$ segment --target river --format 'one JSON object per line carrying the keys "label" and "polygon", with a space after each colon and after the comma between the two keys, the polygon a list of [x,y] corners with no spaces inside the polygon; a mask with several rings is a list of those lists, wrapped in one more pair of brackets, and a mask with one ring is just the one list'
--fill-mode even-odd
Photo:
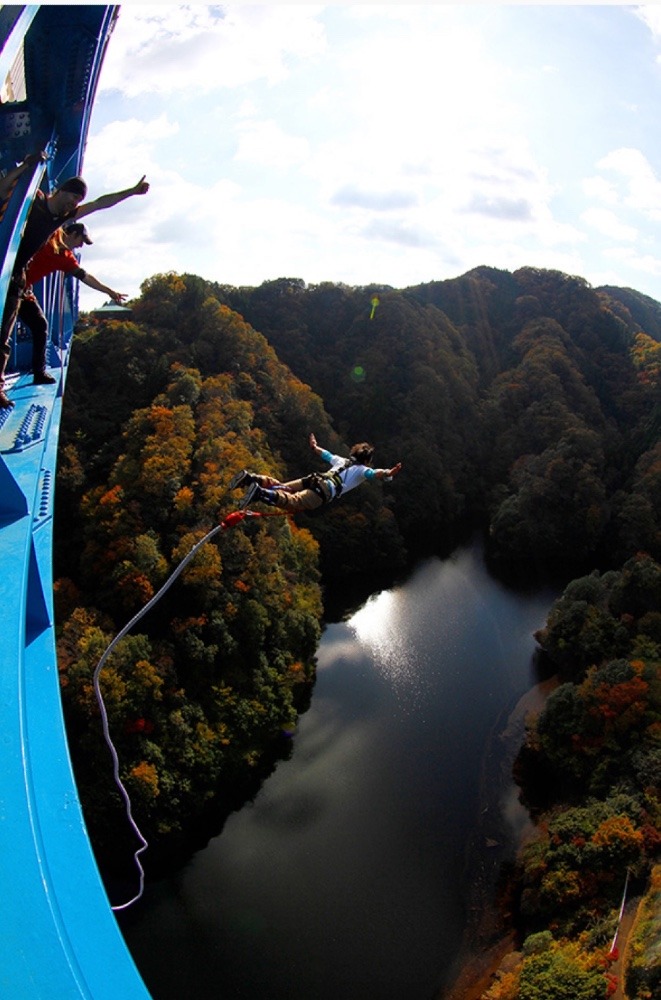
{"label": "river", "polygon": [[509,777],[508,759],[499,736],[519,699],[536,684],[534,630],[543,624],[556,593],[511,591],[486,573],[479,546],[467,546],[448,559],[423,561],[406,582],[373,597],[348,620],[326,626],[317,655],[318,671],[310,708],[301,718],[290,758],[280,763],[251,803],[229,818],[222,831],[179,872],[148,885],[144,898],[123,922],[122,931],[155,1000],[435,1000],[461,947],[473,881],[509,857],[526,818]]}

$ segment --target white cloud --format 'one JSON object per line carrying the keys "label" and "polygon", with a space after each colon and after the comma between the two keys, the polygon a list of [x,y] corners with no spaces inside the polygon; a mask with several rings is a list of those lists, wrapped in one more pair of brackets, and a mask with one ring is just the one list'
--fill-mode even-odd
{"label": "white cloud", "polygon": [[388,212],[413,207],[418,203],[418,198],[412,191],[401,189],[379,189],[366,185],[346,184],[337,190],[330,199],[332,204],[343,207],[356,207],[378,212]]}
{"label": "white cloud", "polygon": [[638,230],[634,227],[622,222],[615,213],[606,208],[592,207],[585,210],[581,215],[581,220],[601,234],[614,240],[632,242],[638,238]]}
{"label": "white cloud", "polygon": [[656,257],[651,254],[647,254],[641,255],[631,248],[628,247],[611,249],[604,252],[603,256],[616,261],[621,265],[623,264],[635,271],[650,275],[657,277],[661,277],[661,257]]}
{"label": "white cloud", "polygon": [[178,123],[170,121],[165,113],[146,121],[133,118],[111,122],[95,134],[94,142],[89,144],[85,159],[85,174],[95,173],[102,174],[104,184],[116,185],[116,182],[128,184],[133,177],[136,182],[143,173],[159,171],[159,161],[154,155],[154,149],[161,140],[171,138],[179,134],[180,128]]}
{"label": "white cloud", "polygon": [[238,127],[238,144],[234,158],[237,163],[252,163],[263,167],[267,162],[270,168],[287,169],[303,163],[309,158],[309,144],[307,139],[290,135],[274,121],[253,121],[242,122]]}
{"label": "white cloud", "polygon": [[121,5],[119,17],[104,64],[99,86],[105,90],[118,90],[130,98],[147,93],[190,95],[203,94],[220,87],[235,88],[261,78],[272,85],[289,74],[291,60],[312,58],[324,49],[324,30],[317,16],[323,8],[313,5],[228,5],[128,5]]}
{"label": "white cloud", "polygon": [[618,197],[616,189],[613,183],[602,177],[592,177],[584,180],[582,186],[584,192],[586,196],[611,205],[615,205],[618,201]]}
{"label": "white cloud", "polygon": [[656,5],[639,5],[632,8],[635,15],[641,19],[647,26],[656,40],[661,40],[661,9]]}
{"label": "white cloud", "polygon": [[621,180],[622,188],[620,196],[624,204],[641,212],[646,213],[657,220],[661,219],[661,183],[656,177],[653,169],[644,154],[639,149],[623,147],[612,151],[596,165],[601,169],[615,174]]}

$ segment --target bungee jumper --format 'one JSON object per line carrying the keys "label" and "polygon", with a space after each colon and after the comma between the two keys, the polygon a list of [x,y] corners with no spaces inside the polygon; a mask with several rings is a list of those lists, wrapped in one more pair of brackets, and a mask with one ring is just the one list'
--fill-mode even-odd
{"label": "bungee jumper", "polygon": [[366,481],[378,479],[390,482],[402,469],[401,462],[388,469],[372,469],[374,447],[366,442],[355,444],[351,449],[349,458],[333,454],[317,444],[315,435],[311,433],[309,437],[310,448],[322,459],[330,465],[330,469],[324,473],[314,472],[299,479],[283,483],[269,476],[241,470],[230,480],[229,490],[248,485],[248,490],[238,503],[239,510],[246,510],[251,503],[259,502],[293,512],[313,510],[335,499]]}

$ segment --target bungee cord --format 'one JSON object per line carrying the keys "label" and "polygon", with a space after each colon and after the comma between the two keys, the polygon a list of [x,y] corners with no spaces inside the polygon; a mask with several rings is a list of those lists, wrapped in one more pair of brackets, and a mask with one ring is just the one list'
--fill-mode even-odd
{"label": "bungee cord", "polygon": [[157,592],[147,603],[120,631],[112,640],[98,662],[93,675],[93,688],[101,715],[103,735],[110,752],[113,764],[113,778],[124,802],[126,815],[140,845],[134,853],[133,858],[139,874],[139,887],[137,893],[125,903],[110,906],[114,912],[125,910],[139,900],[144,893],[145,873],[140,857],[149,846],[148,842],[139,828],[133,816],[130,796],[121,778],[119,768],[119,757],[111,736],[107,711],[100,687],[100,676],[104,666],[113,650],[119,642],[134,626],[163,596],[202,546],[208,542],[219,532],[235,526],[246,518],[276,516],[287,516],[288,511],[255,512],[248,510],[238,510],[232,512],[195,544]]}

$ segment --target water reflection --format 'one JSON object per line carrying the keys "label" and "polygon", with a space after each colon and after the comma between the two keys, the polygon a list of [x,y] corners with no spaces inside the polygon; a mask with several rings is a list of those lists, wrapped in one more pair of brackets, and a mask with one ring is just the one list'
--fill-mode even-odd
{"label": "water reflection", "polygon": [[[458,949],[466,916],[467,849],[483,805],[480,800],[485,750],[497,723],[532,683],[533,632],[545,619],[551,595],[515,596],[487,577],[478,550],[464,549],[451,560],[425,562],[406,584],[373,597],[347,622],[327,626],[318,653],[318,677],[310,707],[300,721],[290,759],[280,764],[251,804],[230,818],[221,833],[181,873],[150,888],[143,908],[124,933],[155,1000],[239,1000],[364,1000],[427,1000],[434,996]],[[512,800],[504,797],[501,810],[514,822],[517,813]]]}
{"label": "water reflection", "polygon": [[[433,559],[422,564],[406,584],[373,596],[346,623],[356,643],[363,649],[375,668],[397,693],[399,704],[406,711],[418,711],[433,692],[440,694],[456,685],[462,675],[470,686],[476,679],[482,686],[491,684],[495,667],[500,690],[507,689],[510,655],[517,655],[522,644],[532,652],[534,646],[529,617],[518,615],[519,599],[486,574],[478,547],[467,547],[443,562]],[[545,618],[547,595],[540,595],[539,602],[530,601],[537,609],[534,628],[542,625]],[[516,665],[514,680],[517,685],[519,669]],[[459,694],[465,700],[466,691],[462,688]]]}
{"label": "water reflection", "polygon": [[347,625],[361,646],[369,650],[374,664],[387,679],[396,687],[404,685],[414,688],[414,695],[421,696],[424,676],[424,666],[420,663],[414,647],[409,640],[407,622],[402,620],[405,602],[401,592],[391,590],[370,598],[363,608],[353,615]]}

